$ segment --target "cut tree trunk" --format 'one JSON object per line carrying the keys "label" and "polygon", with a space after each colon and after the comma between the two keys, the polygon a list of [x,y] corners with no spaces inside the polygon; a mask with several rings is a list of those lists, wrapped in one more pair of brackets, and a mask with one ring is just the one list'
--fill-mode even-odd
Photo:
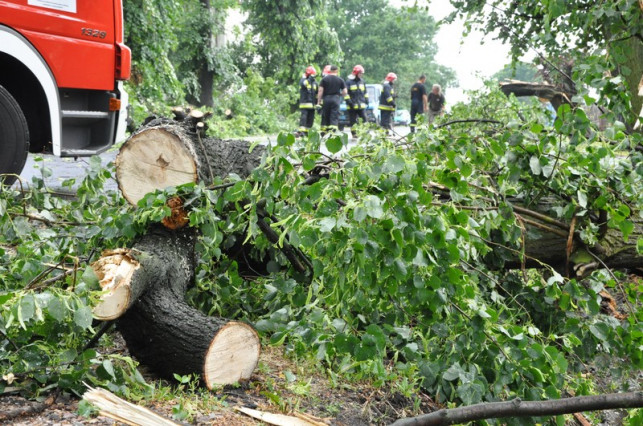
{"label": "cut tree trunk", "polygon": [[197,125],[202,122],[196,111],[185,115],[184,121],[180,122],[162,118],[153,120],[134,134],[123,144],[115,161],[117,178],[120,190],[123,195],[130,204],[134,205],[149,192],[188,183],[201,182],[207,185],[211,184],[216,177],[225,177],[233,173],[245,178],[260,164],[265,148],[257,145],[250,153],[250,143],[246,141],[216,139],[203,137]]}
{"label": "cut tree trunk", "polygon": [[118,318],[117,324],[132,355],[160,375],[171,379],[175,373],[180,375],[197,374],[209,390],[218,385],[228,384],[248,379],[256,367],[260,351],[259,336],[249,324],[208,316],[187,304],[184,299],[188,286],[194,283],[194,243],[196,237],[193,230],[171,231],[156,225],[130,249],[111,252],[92,265],[100,277],[111,286],[111,291],[96,308],[96,316],[108,319]]}
{"label": "cut tree trunk", "polygon": [[[184,299],[187,288],[194,283],[196,233],[193,229],[180,230],[187,222],[181,199],[177,197],[168,201],[173,216],[163,221],[164,227],[154,226],[130,248],[107,252],[92,265],[106,293],[94,311],[96,317],[103,320],[115,319],[132,355],[160,375],[171,379],[175,375],[197,374],[208,388],[248,379],[257,366],[261,343],[256,332],[249,324],[208,316],[189,306]],[[216,177],[224,178],[233,173],[245,179],[260,163],[265,149],[260,146],[251,152],[249,142],[205,138],[204,113],[176,108],[173,112],[178,121],[161,118],[153,119],[128,139],[121,148],[116,160],[116,172],[121,193],[133,206],[149,192],[188,183],[212,184]]]}

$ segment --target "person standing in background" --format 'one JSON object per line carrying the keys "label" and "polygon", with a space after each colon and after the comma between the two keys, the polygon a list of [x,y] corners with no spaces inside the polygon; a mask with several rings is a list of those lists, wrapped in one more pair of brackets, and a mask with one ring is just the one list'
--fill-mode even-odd
{"label": "person standing in background", "polygon": [[299,86],[300,95],[299,106],[301,114],[299,123],[298,136],[303,136],[307,135],[309,130],[314,125],[315,111],[315,99],[318,89],[318,84],[315,79],[316,71],[313,66],[308,66],[306,69],[304,74],[300,81]]}
{"label": "person standing in background", "polygon": [[344,80],[338,76],[338,67],[333,64],[330,68],[330,73],[322,79],[319,85],[317,100],[317,105],[322,107],[322,122],[327,124],[321,130],[322,134],[331,131],[338,130],[339,117],[340,113],[340,105],[342,97],[346,95],[347,91]]}
{"label": "person standing in background", "polygon": [[389,72],[386,77],[383,83],[380,98],[379,111],[380,109],[380,125],[385,129],[392,130],[392,124],[393,116],[396,106],[395,100],[396,96],[394,87],[394,83],[397,79],[397,75],[393,72]]}
{"label": "person standing in background", "polygon": [[428,110],[428,102],[427,91],[425,85],[426,79],[426,75],[421,75],[418,80],[411,88],[411,107],[410,116],[411,114],[410,132],[414,134],[417,124],[417,116],[426,113]]}
{"label": "person standing in background", "polygon": [[431,91],[428,96],[428,123],[431,124],[435,119],[435,118],[443,113],[445,104],[445,98],[441,91],[441,88],[439,84],[434,84]]}
{"label": "person standing in background", "polygon": [[352,127],[357,123],[357,118],[361,118],[363,123],[367,122],[365,111],[369,104],[368,91],[367,93],[365,82],[363,79],[364,69],[362,65],[356,65],[353,69],[353,71],[346,81],[347,93],[345,99],[349,116],[349,126],[351,129],[351,133],[353,138],[357,137],[356,131]]}

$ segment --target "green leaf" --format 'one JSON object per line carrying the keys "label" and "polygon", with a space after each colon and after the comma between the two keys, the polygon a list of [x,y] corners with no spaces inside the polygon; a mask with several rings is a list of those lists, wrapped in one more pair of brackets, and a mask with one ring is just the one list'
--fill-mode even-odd
{"label": "green leaf", "polygon": [[319,221],[320,230],[323,232],[331,232],[336,225],[338,220],[333,217],[325,217]]}
{"label": "green leaf", "polygon": [[27,328],[25,323],[31,320],[35,314],[36,305],[35,304],[35,300],[33,294],[30,293],[23,296],[18,307],[18,320],[24,330]]}
{"label": "green leaf", "polygon": [[533,156],[531,157],[530,158],[530,162],[529,162],[531,170],[534,175],[540,175],[542,171],[542,170],[539,158],[537,156]]}
{"label": "green leaf", "polygon": [[459,363],[455,363],[446,371],[443,373],[442,378],[445,380],[449,381],[453,381],[457,379],[462,375],[464,374],[464,370],[462,368]]}
{"label": "green leaf", "polygon": [[340,151],[343,147],[342,141],[339,137],[335,136],[336,137],[331,137],[327,140],[325,144],[327,149],[330,153],[334,154]]}
{"label": "green leaf", "polygon": [[386,162],[384,164],[384,171],[390,173],[397,173],[405,169],[406,162],[403,157],[396,155],[387,158]]}
{"label": "green leaf", "polygon": [[609,333],[609,329],[607,325],[603,323],[596,323],[591,325],[590,325],[589,329],[592,334],[598,339],[603,341],[607,340]]}
{"label": "green leaf", "polygon": [[367,211],[368,216],[376,219],[380,219],[383,215],[382,200],[378,197],[374,195],[367,195],[364,200],[364,204]]}
{"label": "green leaf", "polygon": [[303,167],[305,171],[309,171],[313,169],[316,165],[316,161],[314,157],[309,155],[309,156],[304,157],[302,164]]}
{"label": "green leaf", "polygon": [[86,283],[89,289],[96,290],[100,289],[99,280],[95,272],[92,267],[88,265],[83,272],[81,280]]}
{"label": "green leaf", "polygon": [[583,208],[587,208],[587,196],[584,191],[578,190],[577,193],[578,201],[579,205]]}
{"label": "green leaf", "polygon": [[74,313],[74,323],[79,327],[83,329],[87,329],[91,326],[93,318],[92,315],[92,309],[87,306],[78,307]]}

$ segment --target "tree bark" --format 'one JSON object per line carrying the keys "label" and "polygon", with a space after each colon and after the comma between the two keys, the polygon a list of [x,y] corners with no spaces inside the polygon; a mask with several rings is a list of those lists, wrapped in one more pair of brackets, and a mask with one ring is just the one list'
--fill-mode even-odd
{"label": "tree bark", "polygon": [[[216,385],[234,383],[249,378],[257,365],[260,349],[259,338],[254,329],[245,323],[207,316],[185,303],[184,296],[188,286],[193,284],[195,260],[194,250],[195,234],[193,230],[172,231],[159,226],[151,228],[126,254],[123,249],[116,255],[133,260],[134,268],[124,268],[128,272],[117,284],[129,288],[129,297],[121,298],[119,291],[112,292],[127,303],[108,303],[109,295],[101,305],[118,307],[108,317],[118,317],[117,325],[123,336],[132,355],[160,375],[171,379],[175,373],[180,375],[197,374],[210,390]],[[95,264],[99,269],[98,276],[108,276],[100,268],[113,263],[109,261],[100,261]]]}
{"label": "tree bark", "polygon": [[632,408],[643,407],[643,392],[607,394],[594,396],[585,396],[546,401],[522,401],[518,399],[510,401],[485,403],[451,409],[444,409],[428,414],[411,418],[400,419],[393,423],[392,426],[413,426],[446,425],[464,423],[483,419],[513,417],[531,417],[569,414],[577,412],[624,408]]}

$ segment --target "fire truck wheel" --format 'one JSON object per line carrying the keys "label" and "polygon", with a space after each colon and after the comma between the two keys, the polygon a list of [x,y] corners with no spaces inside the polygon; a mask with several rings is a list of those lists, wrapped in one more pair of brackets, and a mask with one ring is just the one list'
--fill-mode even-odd
{"label": "fire truck wheel", "polygon": [[19,105],[13,97],[4,87],[0,86],[0,184],[10,185],[16,180],[23,168],[27,157],[29,144],[29,133],[26,119]]}

